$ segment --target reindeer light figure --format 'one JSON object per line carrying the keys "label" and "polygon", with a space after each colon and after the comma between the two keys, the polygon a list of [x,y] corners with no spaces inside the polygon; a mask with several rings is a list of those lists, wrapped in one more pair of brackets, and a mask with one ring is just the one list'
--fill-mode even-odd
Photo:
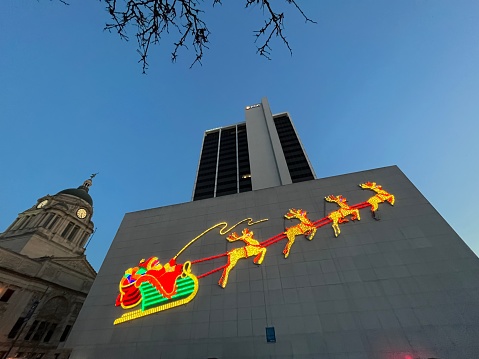
{"label": "reindeer light figure", "polygon": [[360,215],[358,209],[354,209],[349,207],[346,202],[346,198],[341,195],[338,196],[330,195],[325,197],[325,201],[337,203],[341,208],[331,213],[327,216],[333,221],[332,227],[335,233],[335,237],[339,237],[340,231],[339,224],[344,223],[350,221],[344,217],[351,215],[351,220],[360,220]]}
{"label": "reindeer light figure", "polygon": [[284,215],[285,218],[290,219],[296,218],[296,219],[300,220],[300,223],[292,227],[286,228],[285,234],[287,235],[288,241],[283,251],[285,258],[289,257],[290,250],[295,241],[295,237],[302,234],[306,236],[310,240],[312,240],[315,234],[317,229],[311,221],[307,217],[307,212],[300,209],[290,209],[288,213]]}
{"label": "reindeer light figure", "polygon": [[230,242],[233,242],[239,240],[243,241],[247,246],[233,249],[227,252],[228,259],[227,264],[223,271],[223,273],[218,283],[221,287],[225,288],[226,287],[230,271],[233,269],[239,259],[248,258],[252,256],[256,256],[253,261],[256,264],[261,264],[265,256],[267,249],[261,245],[257,240],[253,238],[254,233],[247,228],[242,231],[242,235],[240,236],[235,232],[234,232],[225,238]]}
{"label": "reindeer light figure", "polygon": [[371,210],[375,218],[375,213],[378,209],[378,204],[387,201],[393,206],[395,202],[395,197],[391,194],[382,189],[382,185],[378,185],[374,182],[368,182],[358,185],[364,189],[369,189],[377,193],[366,201],[371,205]]}

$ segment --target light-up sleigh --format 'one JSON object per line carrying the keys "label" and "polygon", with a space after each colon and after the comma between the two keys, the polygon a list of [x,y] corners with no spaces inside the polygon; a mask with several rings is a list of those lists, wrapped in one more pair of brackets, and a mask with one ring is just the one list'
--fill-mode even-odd
{"label": "light-up sleigh", "polygon": [[188,303],[195,297],[198,290],[198,280],[191,272],[191,262],[186,262],[183,264],[176,264],[175,259],[173,259],[163,267],[156,256],[145,260],[141,260],[138,266],[127,270],[121,280],[119,286],[119,294],[116,300],[116,306],[120,306],[124,309],[131,309],[141,304],[141,308],[124,314],[113,322],[117,324],[137,318],[155,313],[181,305]]}

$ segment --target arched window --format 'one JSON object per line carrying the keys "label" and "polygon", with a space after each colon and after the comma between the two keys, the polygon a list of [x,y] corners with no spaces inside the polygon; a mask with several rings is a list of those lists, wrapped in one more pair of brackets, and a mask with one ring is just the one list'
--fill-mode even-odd
{"label": "arched window", "polygon": [[66,298],[59,296],[50,299],[40,308],[39,313],[25,336],[25,340],[49,342],[53,336],[60,322],[65,318],[68,313],[68,302]]}

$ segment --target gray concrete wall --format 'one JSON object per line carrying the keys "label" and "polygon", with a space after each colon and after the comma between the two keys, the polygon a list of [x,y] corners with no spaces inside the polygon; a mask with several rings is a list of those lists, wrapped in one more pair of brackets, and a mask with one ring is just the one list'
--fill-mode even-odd
{"label": "gray concrete wall", "polygon": [[[367,171],[126,214],[66,345],[74,348],[71,358],[159,358],[203,359],[269,358],[386,359],[423,358],[458,359],[479,357],[479,260],[431,205],[396,166]],[[186,305],[117,325],[112,322],[126,311],[114,305],[120,279],[127,268],[135,266],[140,259],[157,255],[163,264],[176,254],[187,242],[212,225],[222,221],[232,224],[246,217],[269,220],[251,227],[259,241],[269,238],[298,222],[285,220],[282,216],[291,208],[307,209],[310,220],[317,220],[338,208],[335,204],[325,202],[324,197],[331,194],[346,196],[350,205],[367,200],[374,192],[360,189],[357,184],[374,180],[397,197],[395,206],[384,203],[379,205],[381,221],[374,221],[367,208],[361,210],[361,220],[342,224],[340,237],[335,238],[330,225],[319,228],[313,241],[298,236],[287,260],[282,255],[285,240],[268,247],[263,265],[253,265],[252,258],[239,260],[225,289],[218,286],[219,272],[199,280],[199,291],[194,300]],[[241,245],[228,242],[216,231],[206,235],[179,257],[179,262],[210,256]],[[193,266],[192,271],[197,275],[225,263],[225,258]],[[274,326],[277,343],[266,343],[265,327]]]}

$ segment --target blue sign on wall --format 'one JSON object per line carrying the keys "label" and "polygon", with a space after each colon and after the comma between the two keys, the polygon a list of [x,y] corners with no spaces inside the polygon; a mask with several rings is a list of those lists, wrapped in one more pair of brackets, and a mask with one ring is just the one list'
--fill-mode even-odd
{"label": "blue sign on wall", "polygon": [[275,331],[274,327],[266,327],[266,338],[268,343],[274,343],[276,342]]}

